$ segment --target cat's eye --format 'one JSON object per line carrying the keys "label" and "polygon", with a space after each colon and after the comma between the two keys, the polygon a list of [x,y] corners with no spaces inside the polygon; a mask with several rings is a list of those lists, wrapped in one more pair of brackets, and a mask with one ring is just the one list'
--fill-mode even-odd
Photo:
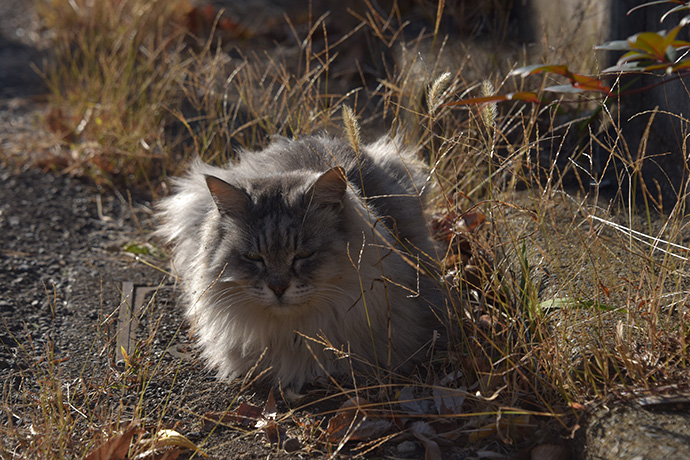
{"label": "cat's eye", "polygon": [[248,253],[244,255],[245,258],[253,262],[263,262],[263,258],[260,254],[256,253]]}
{"label": "cat's eye", "polygon": [[294,259],[297,260],[301,260],[306,259],[310,257],[314,254],[314,252],[304,251],[300,251],[296,253],[295,252]]}

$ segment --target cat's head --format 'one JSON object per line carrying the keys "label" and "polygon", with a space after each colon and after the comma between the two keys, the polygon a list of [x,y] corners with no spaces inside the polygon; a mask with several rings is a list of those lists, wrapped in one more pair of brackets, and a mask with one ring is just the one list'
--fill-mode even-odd
{"label": "cat's head", "polygon": [[206,176],[207,185],[218,212],[218,225],[208,248],[210,276],[217,276],[218,288],[224,291],[226,299],[235,299],[244,306],[285,311],[304,308],[313,303],[328,301],[328,297],[343,296],[336,284],[347,261],[344,213],[345,201],[347,197],[347,182],[342,168],[334,168],[319,175],[304,173],[288,173],[284,175],[253,179],[240,186],[233,185],[214,176]]}

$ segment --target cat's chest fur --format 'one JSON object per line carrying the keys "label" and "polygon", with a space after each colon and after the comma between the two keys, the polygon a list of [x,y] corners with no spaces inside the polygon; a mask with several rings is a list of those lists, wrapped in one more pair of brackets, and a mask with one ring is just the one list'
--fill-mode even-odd
{"label": "cat's chest fur", "polygon": [[157,233],[172,244],[174,269],[179,276],[184,290],[186,311],[207,362],[225,378],[239,375],[257,365],[258,371],[267,370],[276,382],[298,386],[325,372],[344,372],[352,365],[362,368],[375,365],[403,371],[424,354],[424,344],[430,339],[431,309],[440,306],[439,290],[432,277],[426,276],[436,252],[423,217],[425,174],[413,154],[387,138],[363,147],[358,156],[346,142],[323,136],[313,136],[296,140],[278,139],[262,152],[242,152],[239,164],[221,168],[198,162],[192,165],[188,175],[175,181],[173,194],[159,204],[160,227]]}

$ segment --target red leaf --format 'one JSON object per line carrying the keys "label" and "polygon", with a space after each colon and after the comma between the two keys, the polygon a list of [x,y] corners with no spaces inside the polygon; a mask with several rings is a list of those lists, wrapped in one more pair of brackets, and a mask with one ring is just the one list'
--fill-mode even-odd
{"label": "red leaf", "polygon": [[598,91],[610,94],[610,88],[600,80],[596,78],[577,74],[572,74],[574,79],[572,83],[574,87],[589,91]]}
{"label": "red leaf", "polygon": [[516,92],[514,93],[509,93],[505,95],[498,95],[483,97],[471,98],[443,104],[443,107],[450,106],[472,105],[515,100],[521,100],[526,102],[539,103],[541,102],[536,93],[530,92]]}
{"label": "red leaf", "polygon": [[516,92],[514,93],[510,93],[507,95],[509,100],[521,100],[525,102],[529,102],[539,104],[541,102],[535,92]]}
{"label": "red leaf", "polygon": [[[598,91],[610,94],[610,88],[597,78],[583,75],[571,72],[567,65],[547,65],[532,65],[519,68],[512,71],[509,75],[518,75],[523,77],[538,74],[544,72],[552,73],[566,77],[570,81],[572,86],[587,91]],[[534,94],[532,93],[515,93],[518,94]],[[529,102],[533,102],[531,99]]]}
{"label": "red leaf", "polygon": [[506,95],[495,95],[493,96],[481,97],[465,99],[458,101],[443,104],[443,106],[452,106],[467,105],[484,104],[494,102],[507,101],[511,99]]}
{"label": "red leaf", "polygon": [[566,65],[536,64],[538,65],[531,65],[522,67],[514,70],[509,73],[509,76],[518,75],[522,77],[525,77],[529,75],[535,75],[544,72],[555,73],[570,78],[571,73]]}

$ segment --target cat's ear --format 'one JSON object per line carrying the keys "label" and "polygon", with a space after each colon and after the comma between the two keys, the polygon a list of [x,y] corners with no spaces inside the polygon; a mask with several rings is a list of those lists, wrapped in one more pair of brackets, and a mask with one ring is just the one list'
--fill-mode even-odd
{"label": "cat's ear", "polygon": [[214,176],[205,175],[205,179],[210,192],[219,211],[223,214],[234,216],[239,216],[244,214],[248,209],[250,202],[250,198],[243,190],[232,185]]}
{"label": "cat's ear", "polygon": [[347,186],[347,179],[344,169],[340,167],[335,167],[322,174],[311,187],[308,193],[312,203],[328,205],[341,204],[345,197]]}

